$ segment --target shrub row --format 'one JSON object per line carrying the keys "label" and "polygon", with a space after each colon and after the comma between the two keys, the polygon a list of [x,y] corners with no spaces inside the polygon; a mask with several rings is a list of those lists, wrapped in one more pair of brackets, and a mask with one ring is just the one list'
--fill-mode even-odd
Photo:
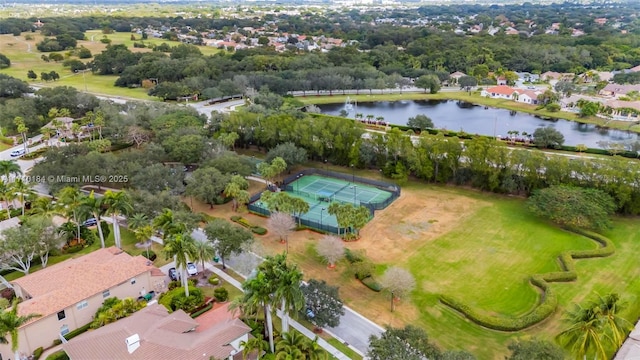
{"label": "shrub row", "polygon": [[70,340],[75,337],[89,330],[91,323],[90,323],[71,331],[65,335],[64,334],[64,338],[67,340]]}
{"label": "shrub row", "polygon": [[220,281],[219,278],[214,275],[212,275],[212,276],[208,278],[208,283],[215,286],[215,285],[219,285]]}
{"label": "shrub row", "polygon": [[569,230],[593,240],[601,246],[592,250],[570,251],[563,252],[558,258],[563,271],[532,275],[530,279],[531,284],[541,289],[542,293],[539,305],[528,313],[518,318],[492,316],[478,312],[465,304],[445,295],[440,295],[440,302],[460,312],[476,324],[495,330],[508,331],[516,331],[524,329],[543,321],[555,311],[558,302],[557,295],[549,286],[549,282],[567,282],[576,280],[577,276],[574,259],[601,257],[611,256],[616,251],[613,243],[606,237],[586,230],[573,228]]}
{"label": "shrub row", "polygon": [[39,347],[35,349],[33,353],[33,360],[37,360],[41,357],[44,350],[43,347]]}
{"label": "shrub row", "polygon": [[231,216],[230,218],[232,221],[237,223],[244,227],[249,229],[254,233],[258,235],[264,235],[268,232],[267,231],[266,229],[258,226],[255,226],[252,224],[247,220],[239,216]]}
{"label": "shrub row", "polygon": [[369,277],[362,279],[361,282],[370,289],[376,292],[380,292],[382,290],[382,286],[376,281],[371,277]]}
{"label": "shrub row", "polygon": [[46,358],[46,360],[69,360],[69,357],[64,350],[60,350],[54,353],[53,353]]}
{"label": "shrub row", "polygon": [[210,303],[201,309],[190,314],[191,318],[195,318],[212,309],[213,305],[213,303]]}
{"label": "shrub row", "polygon": [[22,158],[24,160],[29,160],[37,158],[42,156],[47,152],[48,148],[44,147],[33,151],[31,151],[27,154],[23,155]]}

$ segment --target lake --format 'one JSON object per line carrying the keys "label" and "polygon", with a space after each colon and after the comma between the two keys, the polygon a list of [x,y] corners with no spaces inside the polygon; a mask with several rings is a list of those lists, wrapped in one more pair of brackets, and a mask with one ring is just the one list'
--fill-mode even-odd
{"label": "lake", "polygon": [[[508,137],[508,131],[526,132],[532,134],[537,128],[546,126],[553,127],[565,136],[565,145],[583,144],[592,148],[602,148],[597,142],[604,141],[617,141],[638,140],[638,134],[619,130],[604,129],[590,124],[583,124],[566,120],[545,120],[529,114],[494,108],[487,108],[483,106],[452,100],[421,100],[417,101],[407,100],[406,101],[357,103],[349,113],[348,117],[354,118],[356,113],[361,113],[365,117],[370,114],[376,117],[383,116],[385,121],[393,124],[406,125],[408,119],[419,114],[423,114],[431,118],[436,128],[482,135]],[[318,105],[324,114],[339,115],[341,110],[345,109],[345,103]]]}

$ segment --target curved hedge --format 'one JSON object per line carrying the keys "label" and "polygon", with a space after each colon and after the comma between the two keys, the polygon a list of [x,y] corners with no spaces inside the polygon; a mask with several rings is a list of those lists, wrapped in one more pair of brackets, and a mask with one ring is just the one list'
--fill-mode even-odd
{"label": "curved hedge", "polygon": [[585,230],[572,228],[568,230],[588,238],[598,243],[599,247],[591,250],[565,251],[559,257],[559,263],[563,271],[532,275],[529,280],[531,284],[541,290],[541,296],[538,305],[531,311],[523,316],[517,317],[492,316],[475,310],[465,304],[445,295],[440,295],[440,302],[456,310],[475,323],[490,329],[505,331],[518,331],[537,324],[553,314],[557,306],[558,301],[557,296],[548,283],[555,282],[569,282],[577,279],[574,259],[581,259],[611,256],[615,251],[615,246],[609,239],[601,235]]}

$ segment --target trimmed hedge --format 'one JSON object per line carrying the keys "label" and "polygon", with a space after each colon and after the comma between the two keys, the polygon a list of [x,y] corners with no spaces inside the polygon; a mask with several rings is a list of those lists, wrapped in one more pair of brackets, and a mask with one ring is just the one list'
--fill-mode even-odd
{"label": "trimmed hedge", "polygon": [[376,281],[371,277],[367,277],[363,279],[362,278],[361,282],[370,289],[376,292],[380,292],[382,290],[382,286]]}
{"label": "trimmed hedge", "polygon": [[214,290],[214,296],[217,301],[222,302],[227,301],[228,299],[228,293],[227,289],[222,287],[219,287]]}
{"label": "trimmed hedge", "polygon": [[67,360],[71,359],[69,357],[64,350],[60,350],[58,351],[53,353],[46,358],[46,360]]}
{"label": "trimmed hedge", "polygon": [[91,323],[90,323],[71,331],[65,335],[64,334],[64,338],[67,340],[70,340],[75,337],[82,334],[90,329]]}
{"label": "trimmed hedge", "polygon": [[254,233],[258,235],[264,235],[268,232],[267,231],[266,229],[252,224],[247,220],[239,216],[234,215],[230,217],[231,221],[232,221],[239,224],[244,227],[249,229]]}
{"label": "trimmed hedge", "polygon": [[213,275],[208,279],[208,283],[212,285],[219,285],[220,281],[219,278],[214,275]]}
{"label": "trimmed hedge", "polygon": [[156,253],[154,251],[150,250],[148,252],[148,256],[146,250],[142,251],[141,254],[139,254],[151,261],[155,261],[155,260],[157,257]]}
{"label": "trimmed hedge", "polygon": [[[534,286],[539,288],[542,292],[539,304],[530,312],[520,317],[513,317],[493,316],[476,311],[465,304],[445,295],[440,295],[440,302],[460,312],[473,322],[477,324],[491,329],[505,331],[518,331],[537,324],[553,314],[557,306],[558,300],[554,290],[548,286],[550,282],[567,282],[577,280],[577,274],[574,259],[581,259],[611,256],[615,251],[615,247],[609,239],[601,235],[585,230],[572,228],[567,230],[586,237],[598,243],[599,247],[593,250],[567,251],[562,253],[559,257],[560,265],[563,271],[532,275],[529,281]],[[365,282],[368,278],[361,281],[368,286]]]}
{"label": "trimmed hedge", "polygon": [[39,347],[35,349],[33,353],[33,360],[37,360],[41,357],[44,350],[43,347]]}
{"label": "trimmed hedge", "polygon": [[213,305],[213,303],[211,303],[209,304],[203,308],[191,314],[190,315],[191,318],[195,318],[212,309]]}

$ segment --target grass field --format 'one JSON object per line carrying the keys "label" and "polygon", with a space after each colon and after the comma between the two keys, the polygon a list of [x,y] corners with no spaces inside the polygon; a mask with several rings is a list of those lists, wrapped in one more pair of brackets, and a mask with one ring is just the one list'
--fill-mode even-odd
{"label": "grass field", "polygon": [[[62,62],[46,62],[41,59],[42,53],[37,50],[36,46],[44,37],[38,33],[25,33],[17,37],[10,34],[0,35],[0,52],[8,57],[12,63],[10,68],[0,70],[0,72],[27,81],[31,84],[41,86],[71,86],[76,88],[80,91],[86,91],[90,93],[117,96],[124,98],[130,98],[156,101],[159,99],[147,96],[145,89],[139,88],[135,89],[123,88],[113,86],[118,76],[107,76],[93,75],[90,71],[83,74],[77,74],[62,66]],[[78,41],[78,47],[83,46],[89,49],[94,56],[98,54],[106,48],[106,44],[100,42],[104,34],[99,30],[91,30],[86,32],[86,40]],[[151,48],[133,48],[134,40],[131,40],[131,33],[115,33],[105,35],[115,44],[125,44],[132,52],[151,52]],[[27,70],[32,70],[39,76],[41,72],[57,71],[60,75],[60,80],[53,82],[43,82],[38,79],[34,81],[27,78]],[[161,39],[151,39],[143,41],[151,46],[165,43],[175,47],[179,43]],[[221,51],[213,47],[201,46],[200,49],[203,54],[208,55]],[[25,40],[26,35],[32,35],[34,40]],[[141,36],[136,34],[136,41],[140,41]],[[81,60],[87,62],[93,59]]]}
{"label": "grass field", "polygon": [[517,102],[505,99],[492,99],[480,96],[478,92],[469,94],[463,91],[454,91],[440,92],[436,94],[420,93],[389,94],[375,95],[369,95],[363,90],[360,95],[345,95],[321,96],[309,95],[305,97],[296,98],[307,104],[321,104],[344,103],[348,96],[352,101],[365,102],[409,100],[422,100],[426,99],[435,100],[460,100],[482,105],[527,113],[544,117],[562,119],[584,123],[597,125],[617,129],[636,132],[640,132],[640,125],[636,123],[615,120],[611,121],[593,116],[592,117],[580,118],[577,114],[569,112],[552,112],[542,109],[538,111],[537,106]]}
{"label": "grass field", "polygon": [[[340,287],[341,296],[349,306],[381,325],[400,326],[411,323],[425,328],[432,339],[445,349],[462,349],[472,352],[480,359],[505,359],[508,343],[519,338],[539,337],[550,340],[565,327],[560,319],[566,308],[597,293],[618,292],[629,305],[623,315],[633,323],[640,317],[640,304],[635,294],[640,294],[640,269],[637,265],[637,254],[640,250],[640,234],[637,219],[616,218],[614,229],[606,233],[616,245],[617,251],[612,257],[576,261],[578,280],[570,283],[555,283],[551,285],[559,296],[559,307],[551,318],[527,330],[511,333],[488,330],[472,323],[455,311],[437,301],[441,293],[466,303],[478,310],[499,315],[518,316],[530,311],[538,301],[538,292],[526,280],[533,274],[559,270],[558,255],[564,251],[596,248],[594,241],[562,230],[537,219],[527,211],[522,199],[494,195],[457,188],[433,186],[411,181],[403,190],[403,195],[386,209],[377,213],[375,218],[363,229],[360,241],[345,244],[349,248],[363,251],[376,265],[376,273],[380,276],[388,266],[395,265],[409,269],[417,279],[417,288],[410,297],[401,301],[394,312],[389,312],[389,294],[372,292],[354,279],[347,263],[343,259],[334,270],[329,270],[316,254],[315,245],[322,235],[309,231],[299,231],[289,237],[290,258],[301,266],[306,278],[318,278]],[[284,251],[274,235],[268,235],[260,239],[268,254]],[[264,224],[265,220],[257,216],[245,215],[252,223]]]}

